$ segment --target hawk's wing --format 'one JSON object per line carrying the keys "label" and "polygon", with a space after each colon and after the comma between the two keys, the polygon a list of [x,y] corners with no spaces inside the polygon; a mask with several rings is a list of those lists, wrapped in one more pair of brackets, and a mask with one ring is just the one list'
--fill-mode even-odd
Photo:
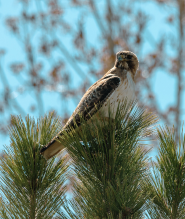
{"label": "hawk's wing", "polygon": [[108,98],[118,86],[120,82],[120,78],[116,76],[112,75],[108,75],[108,76],[101,79],[91,86],[82,98],[73,114],[72,115],[69,119],[64,128],[66,129],[69,125],[70,126],[74,127],[74,120],[76,123],[78,127],[80,124],[81,117],[85,119],[86,121],[94,115],[101,107]]}
{"label": "hawk's wing", "polygon": [[71,127],[75,127],[75,122],[77,126],[80,126],[81,122],[80,122],[82,117],[83,118],[87,121],[89,119],[98,111],[108,98],[120,84],[120,78],[112,74],[108,74],[103,77],[90,87],[82,98],[73,114],[71,116],[61,132],[54,138],[52,140],[48,145],[44,146],[41,150],[41,152],[44,156],[47,159],[53,156],[57,153],[64,148],[61,143],[57,141],[62,134],[63,130],[67,130]]}

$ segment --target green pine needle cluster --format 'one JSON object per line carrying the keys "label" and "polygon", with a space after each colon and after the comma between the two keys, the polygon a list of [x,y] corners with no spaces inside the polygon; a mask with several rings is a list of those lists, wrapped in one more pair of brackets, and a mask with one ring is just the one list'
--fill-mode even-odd
{"label": "green pine needle cluster", "polygon": [[[53,114],[41,118],[36,121],[28,116],[23,120],[20,116],[16,117],[12,117],[12,124],[10,127],[10,145],[6,147],[3,155],[0,161],[0,218],[7,219],[61,219],[65,218],[72,219],[137,219],[141,218],[158,219],[181,219],[185,218],[185,135],[183,131],[177,144],[175,133],[167,127],[156,129],[157,118],[154,114],[147,112],[144,108],[138,107],[136,103],[129,103],[125,102],[119,105],[115,120],[111,119],[111,114],[109,111],[109,118],[105,118],[98,114],[86,122],[85,118],[81,118],[81,126],[66,130],[60,140],[66,147],[68,154],[68,159],[66,156],[53,158],[47,161],[40,155],[40,148],[45,145],[62,129],[59,118],[55,118]],[[156,162],[151,162],[148,153],[151,150],[146,141],[146,137],[151,135],[159,138],[155,142],[158,146],[158,154],[156,158]],[[73,178],[73,184],[72,188],[73,198],[66,200],[67,184],[68,180]]]}
{"label": "green pine needle cluster", "polygon": [[158,119],[153,114],[149,113],[133,104],[131,106],[125,102],[119,108],[115,120],[111,120],[110,116],[107,120],[99,116],[87,123],[83,120],[83,125],[78,132],[74,130],[64,136],[61,141],[66,147],[73,161],[74,170],[78,179],[74,186],[74,201],[70,202],[71,206],[80,218],[85,218],[89,219],[94,218],[108,218],[112,219],[121,218],[140,218],[144,211],[146,210],[145,205],[150,193],[146,185],[146,181],[148,181],[148,171],[149,173],[147,151],[142,144],[142,140],[147,136],[153,133],[153,126]]}
{"label": "green pine needle cluster", "polygon": [[159,150],[156,163],[153,163],[153,170],[151,180],[151,189],[152,193],[148,203],[149,204],[149,208],[148,212],[149,218],[156,219],[160,218],[161,219],[185,219],[185,135],[182,130],[179,140],[178,145],[176,142],[176,137],[174,131],[169,129],[168,127],[158,129]]}
{"label": "green pine needle cluster", "polygon": [[59,160],[53,159],[47,162],[42,157],[40,154],[41,145],[45,145],[60,129],[60,122],[58,118],[54,118],[54,114],[39,119],[37,122],[28,116],[26,118],[24,122],[20,116],[16,117],[12,117],[12,124],[10,128],[10,145],[6,147],[3,157],[2,156],[0,165],[1,175],[1,209],[0,213],[1,218],[15,219],[19,219],[27,218],[31,219],[40,218],[52,218],[57,213],[64,202],[64,193],[65,189],[64,185],[65,179],[65,174],[67,167],[66,163],[64,159]]}

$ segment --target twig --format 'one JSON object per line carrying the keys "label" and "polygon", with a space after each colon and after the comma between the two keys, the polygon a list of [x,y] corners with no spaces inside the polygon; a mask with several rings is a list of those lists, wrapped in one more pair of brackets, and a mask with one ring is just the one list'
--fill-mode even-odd
{"label": "twig", "polygon": [[59,43],[58,47],[62,52],[67,59],[68,61],[74,69],[81,77],[83,80],[86,78],[90,79],[91,78],[87,75],[89,74],[85,74],[75,61],[74,59],[70,54],[61,41],[60,40],[60,45]]}
{"label": "twig", "polygon": [[93,10],[92,10],[96,21],[103,35],[108,35],[106,34],[107,32],[107,31],[104,27],[104,26],[101,21],[101,19],[99,15],[98,11],[96,7],[96,5],[93,0],[90,0],[90,4]]}
{"label": "twig", "polygon": [[109,43],[109,45],[111,56],[114,55],[114,43],[112,39],[113,39],[113,38],[112,34],[113,36],[112,27],[112,22],[110,22],[114,19],[112,19],[113,15],[112,12],[111,1],[109,0],[107,0],[107,13],[109,13],[109,17],[110,16],[108,21],[109,33],[107,36],[107,39]]}
{"label": "twig", "polygon": [[[9,92],[11,92],[10,85],[9,87],[8,81],[5,75],[1,66],[1,62],[0,64],[0,74],[2,78],[3,84],[5,88],[8,88]],[[26,115],[26,114],[22,108],[18,103],[16,100],[17,99],[12,99],[13,104],[15,109],[22,115]]]}
{"label": "twig", "polygon": [[176,118],[176,141],[177,143],[179,138],[178,131],[180,123],[180,111],[182,95],[182,63],[183,45],[183,8],[183,0],[178,0],[179,12],[179,36],[180,34],[179,40],[178,57],[178,63],[177,76],[178,80],[177,89],[177,104],[176,109],[177,107]]}

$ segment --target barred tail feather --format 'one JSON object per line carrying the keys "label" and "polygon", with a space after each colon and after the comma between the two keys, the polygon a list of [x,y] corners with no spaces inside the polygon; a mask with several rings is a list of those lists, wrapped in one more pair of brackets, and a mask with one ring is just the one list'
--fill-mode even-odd
{"label": "barred tail feather", "polygon": [[42,155],[43,155],[46,160],[50,159],[52,157],[65,148],[61,143],[56,140],[52,140],[49,144],[41,149],[41,151],[40,151]]}

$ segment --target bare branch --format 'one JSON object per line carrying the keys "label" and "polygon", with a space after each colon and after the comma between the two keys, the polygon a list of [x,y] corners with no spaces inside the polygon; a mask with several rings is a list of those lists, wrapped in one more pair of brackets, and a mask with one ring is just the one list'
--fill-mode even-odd
{"label": "bare branch", "polygon": [[[8,87],[9,93],[11,93],[11,91],[8,81],[2,68],[1,63],[0,64],[0,73],[3,83],[5,89],[5,91]],[[23,109],[16,100],[15,98],[10,100],[13,102],[12,103],[14,107],[18,112],[19,113],[23,116],[27,115],[26,114],[24,110]],[[10,101],[8,102],[11,103]]]}
{"label": "bare branch", "polygon": [[62,52],[67,59],[67,60],[73,68],[78,75],[84,80],[86,78],[88,78],[90,81],[91,79],[88,74],[85,74],[81,68],[79,66],[74,59],[70,54],[61,41],[60,42],[58,45],[58,47]]}
{"label": "bare branch", "polygon": [[[183,42],[184,38],[183,29],[183,14],[185,13],[184,6],[184,1],[182,0],[178,0],[179,13],[179,17],[178,22],[179,20],[179,40],[178,57],[178,63],[179,61],[177,68],[178,66],[177,75],[178,80],[177,89],[177,103],[176,124],[176,133],[178,133],[178,131],[180,124],[180,120],[181,116],[180,112],[182,99],[182,68],[183,56],[182,58],[183,50]],[[176,140],[178,141],[179,136],[176,136]]]}
{"label": "bare branch", "polygon": [[101,21],[100,14],[99,16],[98,10],[94,1],[93,0],[89,0],[90,2],[90,6],[91,4],[93,14],[98,26],[99,26],[100,30],[101,31],[103,35],[107,35],[107,31],[104,26],[102,22]]}

